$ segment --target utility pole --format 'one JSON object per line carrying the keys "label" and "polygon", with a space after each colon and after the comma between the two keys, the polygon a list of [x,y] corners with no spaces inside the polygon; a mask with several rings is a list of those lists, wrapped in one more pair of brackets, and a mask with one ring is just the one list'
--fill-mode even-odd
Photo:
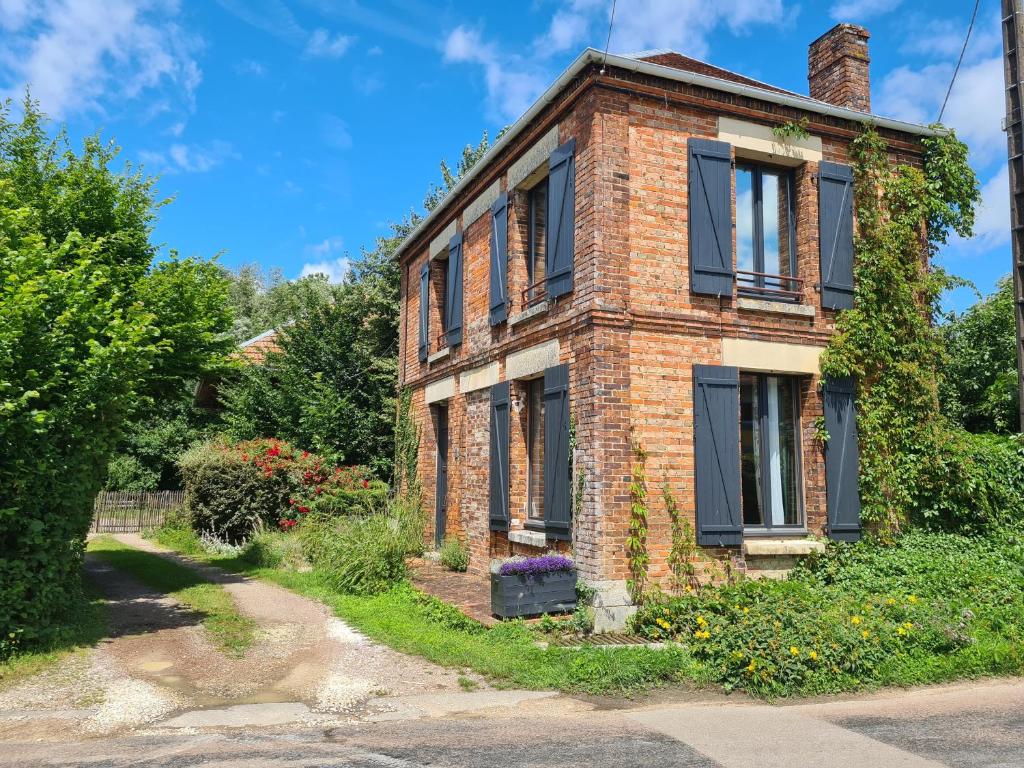
{"label": "utility pole", "polygon": [[1002,21],[1006,109],[1005,126],[1008,142],[1009,179],[1011,207],[1011,237],[1017,344],[1020,431],[1024,433],[1024,115],[1022,111],[1024,91],[1024,60],[1021,56],[1019,46],[1024,37],[1024,0],[1002,0]]}

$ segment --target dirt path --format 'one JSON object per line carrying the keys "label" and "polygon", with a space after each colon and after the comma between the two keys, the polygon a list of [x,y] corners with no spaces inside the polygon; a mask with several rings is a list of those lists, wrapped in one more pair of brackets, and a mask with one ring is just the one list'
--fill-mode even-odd
{"label": "dirt path", "polygon": [[229,591],[241,612],[260,624],[255,643],[240,660],[223,655],[207,640],[198,615],[93,557],[87,558],[87,572],[109,603],[111,636],[90,652],[75,655],[51,670],[0,693],[0,738],[51,737],[70,728],[79,733],[105,734],[138,727],[187,728],[218,726],[276,725],[291,722],[331,725],[366,718],[406,717],[410,712],[430,712],[425,703],[459,693],[458,674],[370,641],[333,616],[325,606],[278,587],[199,564],[160,549],[138,536],[120,535],[122,543],[183,563]]}

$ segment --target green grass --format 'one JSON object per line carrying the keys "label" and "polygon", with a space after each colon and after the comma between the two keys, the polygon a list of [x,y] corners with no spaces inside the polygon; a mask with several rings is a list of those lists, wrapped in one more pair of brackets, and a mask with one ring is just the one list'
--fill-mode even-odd
{"label": "green grass", "polygon": [[87,582],[78,600],[68,610],[53,640],[43,647],[27,652],[20,652],[0,663],[0,689],[7,688],[26,678],[40,673],[71,655],[93,646],[106,635],[107,629],[105,604]]}
{"label": "green grass", "polygon": [[239,657],[253,644],[257,623],[241,615],[229,593],[222,586],[210,582],[191,569],[154,554],[137,550],[108,537],[100,537],[89,542],[88,551],[112,566],[129,574],[144,584],[169,596],[202,616],[202,624],[217,648],[227,655]]}
{"label": "green grass", "polygon": [[[241,556],[228,557],[205,554],[193,556],[229,571],[269,581],[327,605],[342,619],[369,637],[402,652],[418,655],[442,666],[476,672],[498,687],[559,690],[597,694],[637,692],[670,682],[701,682],[705,677],[689,654],[679,647],[651,648],[640,646],[605,649],[540,648],[535,642],[536,636],[520,622],[506,622],[489,629],[463,616],[459,611],[421,593],[404,583],[382,594],[367,596],[339,593],[314,571],[303,572],[259,566]],[[155,540],[168,543],[188,539],[188,532],[171,535],[155,534]],[[186,541],[180,551],[194,551],[195,543]]]}

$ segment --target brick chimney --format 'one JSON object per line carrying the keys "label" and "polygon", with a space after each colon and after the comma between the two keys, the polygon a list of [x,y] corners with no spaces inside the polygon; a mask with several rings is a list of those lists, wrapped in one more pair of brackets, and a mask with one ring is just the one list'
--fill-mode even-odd
{"label": "brick chimney", "polygon": [[809,93],[811,97],[831,104],[864,112],[870,112],[870,86],[868,44],[869,32],[861,26],[843,23],[837,25],[809,45],[808,64]]}

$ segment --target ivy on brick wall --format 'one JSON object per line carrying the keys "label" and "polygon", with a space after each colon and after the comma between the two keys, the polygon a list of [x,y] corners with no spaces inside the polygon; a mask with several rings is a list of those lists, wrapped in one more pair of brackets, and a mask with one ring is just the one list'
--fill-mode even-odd
{"label": "ivy on brick wall", "polygon": [[412,390],[404,387],[399,393],[396,412],[394,478],[394,489],[396,494],[411,499],[418,499],[420,494],[417,468],[420,431],[412,416]]}
{"label": "ivy on brick wall", "polygon": [[964,238],[971,235],[979,193],[977,180],[967,161],[967,147],[948,131],[925,139],[923,168],[890,163],[886,141],[871,127],[852,141],[851,156],[855,177],[855,307],[838,315],[836,331],[821,361],[824,377],[853,375],[857,378],[862,518],[869,528],[886,538],[896,534],[922,510],[924,488],[935,484],[928,474],[953,429],[939,412],[938,383],[942,374],[943,342],[937,326],[942,291],[961,283],[930,261],[952,231]]}

